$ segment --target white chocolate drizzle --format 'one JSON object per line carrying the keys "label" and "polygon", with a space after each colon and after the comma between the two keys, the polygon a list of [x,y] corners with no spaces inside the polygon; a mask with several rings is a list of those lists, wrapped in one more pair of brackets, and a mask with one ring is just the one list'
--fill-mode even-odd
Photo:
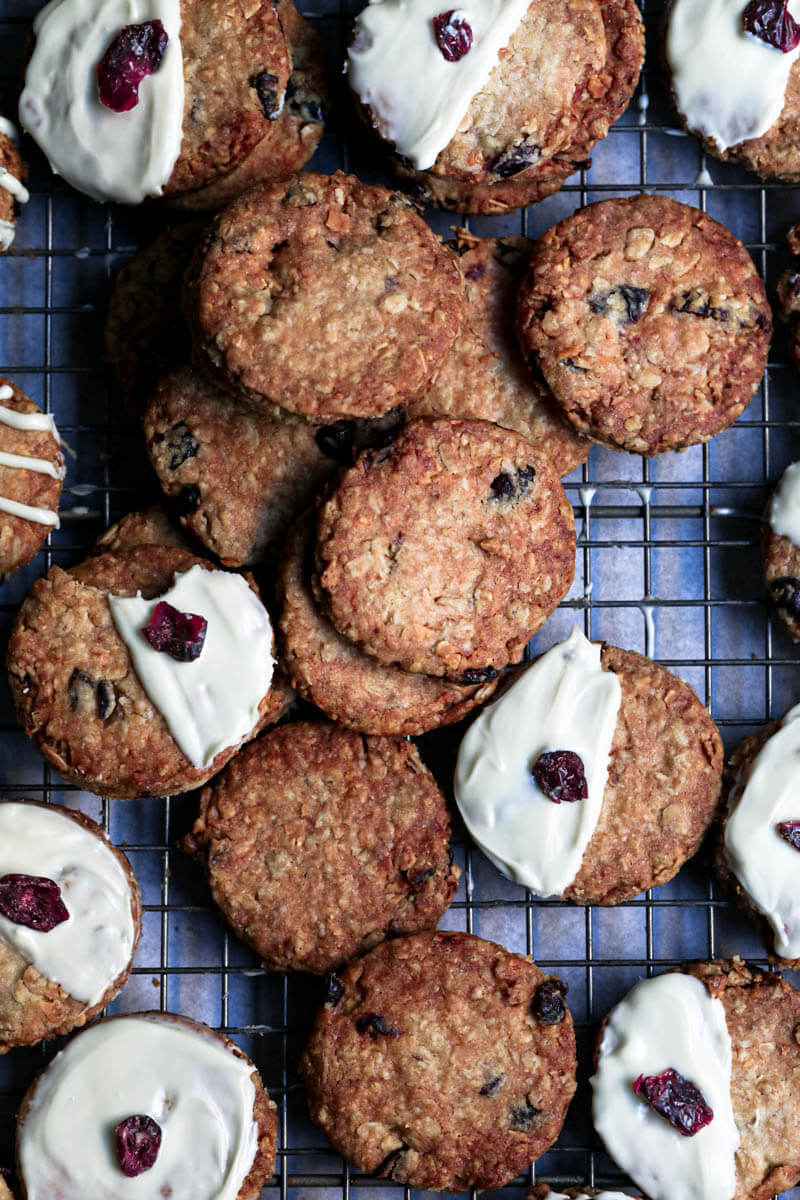
{"label": "white chocolate drizzle", "polygon": [[[786,54],[744,31],[742,17],[746,0],[673,0],[669,13],[666,49],[677,106],[691,130],[715,142],[721,151],[766,133],[779,118],[784,105],[786,88],[791,68],[800,53],[800,47]],[[795,19],[800,18],[800,0],[789,0],[788,8]]]}
{"label": "white chocolate drizzle", "polygon": [[530,0],[472,0],[454,10],[470,25],[474,37],[469,51],[457,62],[446,61],[434,37],[433,18],[448,9],[438,0],[372,0],[357,18],[347,66],[350,83],[363,104],[369,106],[381,132],[418,169],[429,168],[456,133],[475,95],[483,88],[498,61],[499,52],[507,45],[528,10]]}
{"label": "white chocolate drizzle", "polygon": [[19,455],[0,451],[0,465],[13,469],[26,469],[41,474],[46,474],[55,479],[62,479],[64,475],[64,467],[52,461],[31,456]]}
{"label": "white chocolate drizzle", "polygon": [[15,235],[15,223],[0,218],[0,251],[4,251],[10,248],[13,243]]}
{"label": "white chocolate drizzle", "polygon": [[731,791],[729,802],[730,813],[725,827],[724,848],[728,866],[756,908],[764,915],[774,932],[775,950],[780,956],[791,959],[800,957],[800,853],[779,834],[776,827],[778,823],[800,819],[800,708],[800,704],[787,712],[779,728],[767,741],[749,765],[742,770]]}
{"label": "white chocolate drizzle", "polygon": [[15,125],[8,119],[0,115],[0,134],[6,136],[16,144],[18,143],[18,134]]}
{"label": "white chocolate drizzle", "polygon": [[[722,1001],[711,997],[701,981],[684,973],[670,973],[640,981],[610,1013],[600,1048],[596,1073],[592,1078],[594,1123],[611,1156],[652,1200],[730,1200],[736,1192],[735,1153],[739,1142],[730,1093],[732,1049]],[[638,1075],[658,1075],[672,1067],[698,1087],[714,1114],[711,1122],[692,1136],[684,1136],[632,1090]]]}
{"label": "white chocolate drizzle", "polygon": [[27,203],[30,199],[30,195],[27,189],[18,178],[5,167],[0,167],[0,187],[9,192],[16,201],[21,204]]}
{"label": "white chocolate drizzle", "polygon": [[[460,747],[455,774],[455,798],[469,833],[499,870],[513,880],[544,896],[561,894],[577,876],[585,850],[599,819],[608,773],[609,756],[621,699],[621,686],[615,674],[602,670],[599,645],[589,642],[576,627],[566,641],[555,646],[525,670],[503,696],[485,709],[470,727]],[[587,782],[588,799],[556,804],[538,789],[530,772],[540,753],[568,749],[581,757]]]}
{"label": "white chocolate drizzle", "polygon": [[[24,432],[50,432],[58,443],[59,435],[52,415],[40,412],[23,413],[0,404],[0,424]],[[56,528],[60,528],[60,520],[56,512],[39,506],[28,505],[0,495],[0,510],[16,517]],[[38,473],[50,475],[53,479],[63,479],[65,472],[63,463],[32,457],[0,452],[0,466],[12,469],[27,469]],[[10,399],[13,395],[13,389],[7,385],[0,385],[0,401]]]}
{"label": "white chocolate drizzle", "polygon": [[[19,109],[20,122],[41,146],[55,172],[94,199],[136,204],[151,195],[159,195],[170,176],[181,147],[184,98],[183,64],[179,37],[181,24],[179,0],[52,0],[34,19],[35,46],[27,68]],[[110,44],[125,25],[140,24],[160,18],[169,38],[160,67],[140,83],[138,104],[127,112],[116,113],[100,103],[97,92],[96,67]]]}
{"label": "white chocolate drizzle", "polygon": [[767,520],[775,535],[788,537],[793,544],[800,547],[800,461],[789,465],[784,472],[772,497],[767,512]]}
{"label": "white chocolate drizzle", "polygon": [[[210,1034],[155,1017],[131,1016],[101,1022],[76,1035],[48,1066],[36,1085],[19,1135],[18,1152],[28,1200],[153,1200],[164,1196],[174,1200],[235,1200],[252,1167],[258,1148],[258,1127],[254,1119],[255,1089],[251,1064],[235,1055]],[[115,1154],[113,1131],[117,1123],[134,1114],[146,1114],[159,1123],[163,1139],[154,1166],[135,1178],[124,1177]]]}
{"label": "white chocolate drizzle", "polygon": [[58,884],[70,918],[46,933],[15,924],[0,914],[0,938],[24,956],[38,971],[64,988],[71,996],[89,1006],[97,1004],[126,967],[133,951],[135,934],[129,879],[116,856],[102,838],[56,809],[11,801],[0,803],[0,877],[13,873],[47,877]]}
{"label": "white chocolate drizzle", "polygon": [[[126,645],[143,688],[168,725],[171,734],[189,761],[197,768],[207,767],[222,750],[239,744],[255,727],[259,718],[259,705],[269,690],[273,669],[271,624],[264,606],[240,575],[195,565],[187,572],[176,575],[173,587],[153,601],[136,597],[107,596],[115,626]],[[202,615],[208,622],[203,650],[194,662],[178,662],[167,653],[155,650],[141,632],[161,599],[182,612]]]}

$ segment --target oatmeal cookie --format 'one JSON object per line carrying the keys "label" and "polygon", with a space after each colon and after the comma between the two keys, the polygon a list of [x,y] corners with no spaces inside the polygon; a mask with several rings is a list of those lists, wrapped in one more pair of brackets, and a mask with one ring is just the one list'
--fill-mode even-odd
{"label": "oatmeal cookie", "polygon": [[315,594],[314,556],[316,513],[309,511],[297,522],[288,535],[278,571],[277,590],[281,606],[279,662],[302,697],[312,703],[340,725],[368,734],[416,735],[457,721],[493,694],[497,680],[471,686],[459,686],[434,677],[408,673],[392,667],[384,667],[341,636],[320,609]]}
{"label": "oatmeal cookie", "polygon": [[460,228],[455,244],[465,281],[464,314],[459,334],[430,390],[406,409],[409,419],[444,416],[488,420],[515,431],[532,441],[562,477],[587,460],[591,444],[566,424],[545,384],[533,379],[524,362],[512,327],[518,285],[534,243],[525,238],[479,238]]}
{"label": "oatmeal cookie", "polygon": [[792,227],[787,236],[787,247],[793,259],[792,266],[780,274],[777,285],[777,314],[782,321],[789,326],[790,341],[789,346],[789,355],[795,366],[800,366],[800,270],[800,222]]}
{"label": "oatmeal cookie", "polygon": [[528,640],[567,593],[574,573],[575,534],[572,511],[555,471],[524,437],[483,421],[437,420],[412,422],[384,449],[362,453],[354,467],[344,473],[320,512],[317,550],[323,606],[338,630],[384,664],[472,685],[496,676],[507,663],[519,661]]}
{"label": "oatmeal cookie", "polygon": [[[233,734],[209,760],[209,734],[197,751],[195,737],[167,704],[171,724],[163,714],[163,692],[157,703],[146,690],[133,659],[111,610],[114,599],[142,595],[146,611],[141,624],[152,621],[151,601],[171,595],[173,579],[187,580],[194,566],[213,575],[206,589],[232,588],[226,581],[239,578],[214,569],[208,562],[171,547],[145,545],[111,554],[102,554],[66,571],[56,566],[34,584],[19,611],[8,645],[8,666],[19,722],[40,751],[65,779],[104,796],[127,799],[145,795],[160,796],[198,786],[222,768],[239,746],[262,728],[269,705],[269,620],[255,593],[238,586],[230,613],[234,649],[252,637],[252,674],[235,729],[254,712],[255,717],[244,734]],[[190,664],[242,678],[246,655],[240,646],[238,661],[220,661],[218,649]],[[215,609],[221,603],[206,596],[206,609],[217,633],[224,624]],[[164,673],[173,661],[169,653],[160,653],[157,667]],[[145,659],[150,648],[144,637],[136,639],[137,649]],[[216,673],[207,684],[213,696],[221,684]],[[253,689],[260,690],[260,698],[253,700]]]}
{"label": "oatmeal cookie", "polygon": [[49,804],[0,798],[0,1053],[67,1033],[93,1019],[120,991],[128,979],[141,932],[141,897],[126,856],[110,843],[101,826],[81,813]]}
{"label": "oatmeal cookie", "polygon": [[552,1144],[559,1132],[575,1088],[575,1043],[571,1017],[563,999],[567,986],[523,958],[509,953],[500,946],[464,933],[433,932],[387,941],[331,979],[328,1001],[320,1011],[300,1067],[307,1084],[310,1112],[337,1150],[364,1171],[415,1188],[459,1192],[471,1187],[496,1188],[513,1179]]}
{"label": "oatmeal cookie", "polygon": [[732,423],[748,404],[764,373],[771,331],[771,315],[763,284],[741,242],[702,212],[664,196],[642,195],[590,204],[540,238],[518,296],[517,327],[523,351],[543,374],[565,415],[578,431],[608,446],[648,455],[705,441]]}
{"label": "oatmeal cookie", "polygon": [[23,391],[9,380],[0,375],[0,579],[32,561],[51,529],[59,527],[58,509],[65,469],[58,432],[52,416],[43,413]]}
{"label": "oatmeal cookie", "polygon": [[185,306],[200,365],[223,384],[236,390],[256,409],[275,404],[318,421],[345,416],[378,417],[424,393],[456,337],[461,318],[463,282],[456,256],[442,244],[405,197],[338,172],[331,177],[305,173],[288,182],[251,190],[220,215],[197,253],[188,278]]}
{"label": "oatmeal cookie", "polygon": [[27,203],[30,197],[25,184],[27,173],[22,163],[17,146],[17,133],[13,124],[3,116],[0,109],[0,252],[7,250],[13,243],[15,235],[16,217],[20,205]]}
{"label": "oatmeal cookie", "polygon": [[[147,1175],[146,1185],[162,1196],[180,1194],[206,1200],[225,1194],[240,1200],[255,1200],[274,1171],[277,1135],[275,1106],[266,1093],[256,1067],[234,1041],[200,1023],[171,1013],[143,1012],[106,1018],[73,1037],[53,1060],[40,1071],[23,1098],[17,1125],[17,1163],[27,1200],[44,1200],[57,1194],[60,1200],[85,1200],[89,1196],[123,1194],[125,1177]],[[214,1078],[215,1103],[209,1103],[208,1079]]]}
{"label": "oatmeal cookie", "polygon": [[365,737],[327,723],[293,722],[260,738],[239,755],[200,798],[200,814],[183,847],[204,862],[214,899],[237,934],[273,969],[296,969],[322,974],[375,946],[387,936],[433,928],[452,900],[460,873],[451,860],[449,816],[444,798],[412,743],[401,738]]}

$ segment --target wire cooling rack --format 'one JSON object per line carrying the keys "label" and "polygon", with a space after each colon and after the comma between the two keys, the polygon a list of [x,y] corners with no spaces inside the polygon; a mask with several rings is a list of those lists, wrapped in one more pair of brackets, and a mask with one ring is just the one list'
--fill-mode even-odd
{"label": "wire cooling rack", "polygon": [[[579,530],[576,582],[569,596],[533,644],[537,652],[564,636],[576,620],[590,636],[648,653],[687,679],[709,706],[730,749],[745,735],[798,700],[797,653],[763,603],[758,546],[760,517],[770,485],[800,452],[795,398],[799,377],[787,364],[783,332],[778,330],[763,387],[735,426],[708,445],[649,461],[595,447],[588,463],[566,480]],[[0,792],[66,803],[93,815],[128,852],[144,896],[144,933],[132,977],[111,1011],[169,1008],[207,1022],[233,1036],[255,1061],[279,1109],[280,1146],[276,1174],[264,1194],[348,1200],[352,1188],[396,1196],[399,1187],[363,1176],[343,1163],[308,1119],[296,1068],[322,987],[314,978],[271,974],[226,930],[197,871],[174,847],[191,823],[196,803],[191,796],[129,803],[103,801],[66,785],[46,766],[17,727],[6,679],[0,681]],[[53,563],[74,564],[113,518],[156,497],[139,435],[118,403],[102,360],[102,328],[110,282],[120,267],[168,223],[156,206],[130,211],[91,203],[53,177],[32,145],[26,145],[32,198],[20,219],[15,250],[0,259],[0,368],[54,416],[72,452],[63,496],[62,527],[31,565],[0,586],[0,639],[4,642],[17,607],[32,581]],[[739,954],[763,963],[763,951],[751,923],[731,906],[711,879],[708,856],[703,852],[669,884],[615,909],[581,908],[536,900],[496,872],[456,825],[456,855],[463,872],[457,899],[441,924],[496,939],[565,978],[577,1027],[580,1059],[579,1088],[558,1145],[536,1164],[536,1177],[560,1184],[625,1185],[592,1133],[588,1081],[594,1035],[604,1014],[638,978],[692,957]],[[583,203],[649,188],[706,209],[746,243],[773,296],[787,228],[800,213],[800,191],[785,185],[765,186],[738,167],[706,159],[697,142],[678,131],[655,68],[644,77],[629,110],[594,153],[592,167],[573,177],[561,193],[520,214],[468,221],[439,213],[427,214],[439,233],[461,222],[480,234],[540,233]],[[336,103],[314,165],[325,172],[341,164],[368,179],[389,182],[380,163],[368,160],[350,119],[339,68],[354,7],[316,0],[302,9],[319,30],[329,56]],[[19,1098],[50,1049],[18,1049],[0,1060],[0,1166],[12,1160],[14,1117]],[[0,86],[10,113],[35,0],[0,0]],[[448,790],[458,732],[446,731],[420,739],[422,750]],[[655,63],[662,3],[646,4],[649,60]],[[533,1178],[532,1172],[503,1190],[518,1197]]]}

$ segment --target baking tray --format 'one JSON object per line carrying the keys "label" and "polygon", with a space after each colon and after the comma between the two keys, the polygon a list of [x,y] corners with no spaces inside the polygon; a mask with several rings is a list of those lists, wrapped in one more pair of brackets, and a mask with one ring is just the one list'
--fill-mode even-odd
{"label": "baking tray", "polygon": [[[707,445],[649,460],[594,447],[589,462],[566,479],[579,533],[576,578],[569,596],[531,645],[538,652],[561,639],[576,621],[588,635],[650,654],[688,680],[712,711],[728,748],[799,699],[798,652],[764,606],[758,545],[760,518],[770,485],[800,452],[797,373],[787,363],[784,332],[777,331],[763,387],[738,422]],[[196,800],[190,796],[134,802],[104,801],[66,785],[42,760],[17,726],[5,676],[0,679],[0,793],[62,802],[97,818],[128,853],[144,896],[144,932],[132,977],[110,1010],[170,1009],[202,1020],[234,1037],[256,1062],[280,1112],[277,1170],[264,1195],[322,1200],[397,1196],[399,1186],[365,1177],[340,1160],[308,1118],[296,1068],[322,987],[314,978],[270,973],[225,929],[197,869],[174,848],[192,822]],[[71,450],[62,504],[62,527],[31,565],[0,586],[0,641],[5,642],[14,614],[29,586],[51,563],[76,563],[110,520],[157,497],[138,431],[124,413],[102,360],[102,329],[111,279],[130,257],[166,226],[170,217],[155,206],[129,210],[89,202],[50,174],[39,153],[27,144],[32,199],[19,221],[15,248],[0,260],[0,372],[11,377],[54,416]],[[765,962],[754,927],[712,881],[704,851],[669,884],[614,909],[584,908],[537,900],[505,879],[470,844],[456,822],[456,857],[463,871],[457,898],[441,924],[497,940],[566,979],[577,1028],[580,1062],[578,1091],[557,1146],[503,1192],[519,1198],[534,1177],[562,1184],[626,1185],[592,1134],[588,1081],[598,1021],[637,979],[689,958],[736,954]],[[628,111],[594,153],[592,166],[572,178],[562,192],[521,213],[477,220],[428,211],[431,225],[444,236],[459,222],[484,235],[523,233],[534,237],[587,201],[649,189],[707,209],[746,243],[773,297],[787,228],[800,213],[800,188],[762,184],[739,167],[707,159],[696,141],[677,130],[658,72],[648,69]],[[350,21],[360,5],[314,0],[300,7],[324,37],[336,104],[313,166],[323,172],[342,166],[371,181],[391,182],[350,115],[340,69]],[[0,1163],[10,1163],[18,1100],[51,1047],[15,1050],[0,1060]],[[0,0],[0,85],[10,113],[35,0]],[[458,732],[446,731],[419,739],[422,751],[448,789]],[[649,61],[655,64],[662,3],[645,4]]]}

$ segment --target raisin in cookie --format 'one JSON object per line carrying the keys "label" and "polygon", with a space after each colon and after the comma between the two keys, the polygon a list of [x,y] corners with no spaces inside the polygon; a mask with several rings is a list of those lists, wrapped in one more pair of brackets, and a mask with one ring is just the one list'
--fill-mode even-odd
{"label": "raisin in cookie", "polygon": [[433,928],[452,900],[459,875],[450,851],[450,820],[444,798],[411,742],[400,738],[364,737],[327,723],[293,722],[258,739],[239,755],[200,798],[200,815],[183,845],[205,864],[213,897],[238,935],[272,968],[325,973],[382,941],[387,936]]}
{"label": "raisin in cookie", "polygon": [[50,804],[2,799],[0,803],[0,1052],[67,1033],[91,1020],[117,995],[127,981],[141,933],[141,897],[126,856],[110,843],[101,827],[81,813]]}
{"label": "raisin in cookie", "polygon": [[746,250],[732,234],[700,211],[663,196],[642,195],[590,204],[540,238],[519,295],[517,325],[523,351],[543,374],[563,412],[577,430],[605,445],[649,455],[705,441],[731,424],[747,405],[763,376],[771,330],[771,315],[763,285]]}
{"label": "raisin in cookie", "polygon": [[533,245],[527,238],[479,238],[464,230],[457,230],[456,247],[465,281],[464,315],[457,339],[430,390],[406,409],[409,419],[440,416],[484,419],[515,430],[533,442],[562,476],[587,459],[591,444],[574,431],[561,416],[546,385],[530,376],[514,335],[513,320],[517,288]]}
{"label": "raisin in cookie", "polygon": [[319,1013],[300,1067],[307,1084],[310,1112],[339,1152],[366,1172],[415,1188],[459,1192],[471,1187],[494,1188],[507,1183],[539,1157],[557,1137],[575,1088],[575,1042],[571,1018],[563,998],[567,986],[523,958],[506,952],[501,946],[463,933],[435,932],[388,941],[332,978],[328,1001]]}
{"label": "raisin in cookie", "polygon": [[348,416],[377,417],[425,392],[454,340],[461,320],[463,282],[456,256],[442,244],[405,197],[338,172],[331,177],[306,173],[287,183],[253,189],[221,214],[197,253],[187,283],[185,304],[199,364],[214,377],[243,396],[255,409],[271,409],[274,404],[317,420]]}
{"label": "raisin in cookie", "polygon": [[58,432],[53,417],[42,412],[24,392],[10,381],[0,376],[0,580],[31,561],[51,530],[59,527],[58,508],[65,468]]}
{"label": "raisin in cookie", "polygon": [[413,421],[384,449],[363,452],[352,469],[344,473],[320,512],[317,549],[323,605],[338,630],[384,664],[470,684],[494,677],[509,662],[520,661],[526,643],[566,594],[574,573],[575,532],[572,511],[555,471],[527,440],[516,433],[482,421]]}

